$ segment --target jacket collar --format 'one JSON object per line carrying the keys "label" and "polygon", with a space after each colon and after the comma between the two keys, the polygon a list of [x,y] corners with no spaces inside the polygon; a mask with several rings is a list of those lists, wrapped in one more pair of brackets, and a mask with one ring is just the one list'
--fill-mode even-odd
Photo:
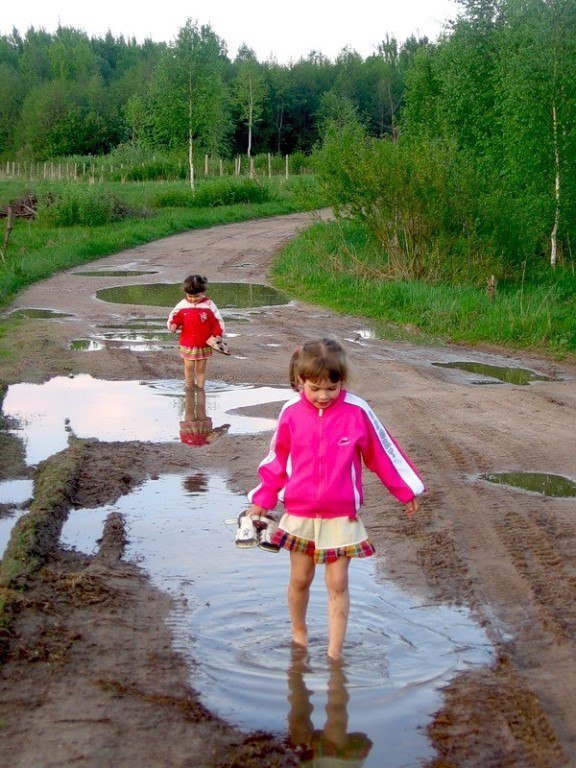
{"label": "jacket collar", "polygon": [[323,409],[319,409],[310,402],[306,397],[304,392],[302,390],[299,394],[300,399],[304,406],[312,412],[316,413],[320,410],[331,412],[339,407],[343,403],[346,396],[347,392],[343,387],[337,397],[328,408]]}

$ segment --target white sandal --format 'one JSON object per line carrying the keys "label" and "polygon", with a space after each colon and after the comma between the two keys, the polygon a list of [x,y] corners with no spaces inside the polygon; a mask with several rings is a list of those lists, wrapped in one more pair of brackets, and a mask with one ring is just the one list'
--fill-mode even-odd
{"label": "white sandal", "polygon": [[253,518],[244,511],[240,513],[237,520],[238,528],[235,538],[235,545],[242,548],[248,548],[257,546],[258,544],[256,529]]}
{"label": "white sandal", "polygon": [[258,537],[258,547],[266,551],[273,552],[279,552],[280,548],[278,544],[272,543],[272,538],[277,529],[278,525],[277,521],[270,517],[264,516],[260,516],[256,522]]}
{"label": "white sandal", "polygon": [[231,355],[226,342],[220,337],[211,336],[207,339],[206,344],[215,350],[225,355]]}

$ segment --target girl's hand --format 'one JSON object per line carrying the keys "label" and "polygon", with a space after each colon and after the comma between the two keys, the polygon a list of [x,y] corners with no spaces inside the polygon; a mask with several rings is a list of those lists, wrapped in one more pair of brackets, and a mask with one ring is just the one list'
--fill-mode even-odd
{"label": "girl's hand", "polygon": [[416,497],[410,501],[406,506],[406,512],[408,516],[412,516],[418,512],[420,507],[419,499]]}
{"label": "girl's hand", "polygon": [[246,511],[246,515],[258,517],[266,515],[267,510],[259,506],[252,504]]}
{"label": "girl's hand", "polygon": [[171,323],[169,328],[172,333],[174,333],[177,331],[178,327],[175,323]]}

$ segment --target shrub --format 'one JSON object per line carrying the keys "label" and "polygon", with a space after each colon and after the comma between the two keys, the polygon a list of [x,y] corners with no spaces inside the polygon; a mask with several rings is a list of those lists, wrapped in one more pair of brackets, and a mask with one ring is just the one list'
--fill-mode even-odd
{"label": "shrub", "polygon": [[195,191],[182,185],[167,187],[156,193],[153,198],[152,203],[155,207],[212,207],[237,204],[262,203],[270,201],[272,196],[269,188],[249,179],[223,179],[205,181],[200,183]]}
{"label": "shrub", "polygon": [[39,221],[49,226],[100,226],[111,222],[120,220],[136,214],[124,203],[107,190],[93,187],[77,186],[65,188],[57,193],[50,192],[41,198],[39,206]]}

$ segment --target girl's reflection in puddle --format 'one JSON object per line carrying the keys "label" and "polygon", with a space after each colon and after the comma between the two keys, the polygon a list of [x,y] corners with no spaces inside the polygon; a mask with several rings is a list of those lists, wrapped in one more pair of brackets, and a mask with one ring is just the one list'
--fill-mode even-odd
{"label": "girl's reflection in puddle", "polygon": [[231,424],[224,424],[214,429],[212,419],[206,415],[206,394],[204,390],[193,387],[188,387],[185,393],[185,405],[184,420],[180,422],[180,438],[183,443],[194,446],[202,446],[211,443],[219,436],[229,430]]}
{"label": "girl's reflection in puddle", "polygon": [[322,730],[314,729],[312,721],[313,705],[311,701],[312,692],[306,686],[304,675],[313,671],[308,662],[308,654],[306,649],[293,644],[291,651],[291,662],[288,672],[289,706],[288,721],[290,742],[301,757],[300,768],[336,768],[336,766],[345,766],[349,768],[361,768],[370,752],[373,742],[362,732],[348,733],[348,704],[349,698],[346,675],[341,662],[331,662],[327,688],[326,721]]}

